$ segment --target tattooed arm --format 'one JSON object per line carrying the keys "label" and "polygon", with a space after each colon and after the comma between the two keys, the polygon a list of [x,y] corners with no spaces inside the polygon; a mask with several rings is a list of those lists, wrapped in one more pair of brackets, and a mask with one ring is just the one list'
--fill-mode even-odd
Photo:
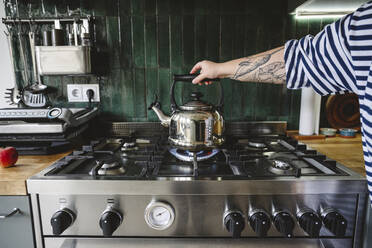
{"label": "tattooed arm", "polygon": [[198,63],[192,68],[191,73],[195,73],[200,71],[200,75],[192,81],[194,84],[198,83],[205,78],[229,78],[240,81],[249,82],[258,82],[280,84],[285,83],[286,77],[284,58],[284,47],[280,47],[259,54],[222,63],[216,63],[209,61],[202,61]]}

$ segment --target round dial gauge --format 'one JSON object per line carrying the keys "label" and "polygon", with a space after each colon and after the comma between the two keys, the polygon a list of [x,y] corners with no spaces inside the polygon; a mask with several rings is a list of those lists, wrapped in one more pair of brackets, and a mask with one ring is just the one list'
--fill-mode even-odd
{"label": "round dial gauge", "polygon": [[171,205],[161,202],[153,202],[148,205],[148,206],[145,211],[145,220],[148,225],[152,228],[158,230],[164,230],[166,229],[172,225],[174,221],[175,215],[174,211]]}

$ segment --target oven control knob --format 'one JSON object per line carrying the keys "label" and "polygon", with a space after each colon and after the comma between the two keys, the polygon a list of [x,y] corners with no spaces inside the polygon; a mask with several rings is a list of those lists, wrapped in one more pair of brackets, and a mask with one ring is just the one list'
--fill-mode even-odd
{"label": "oven control knob", "polygon": [[54,213],[51,219],[51,224],[54,236],[55,235],[61,235],[67,228],[71,226],[74,221],[76,217],[75,213],[69,209],[67,208],[63,208]]}
{"label": "oven control knob", "polygon": [[105,237],[112,236],[112,235],[117,228],[119,227],[123,220],[122,214],[118,211],[112,208],[109,208],[103,212],[99,221],[100,228],[101,228]]}
{"label": "oven control knob", "polygon": [[305,211],[301,212],[297,215],[298,219],[298,222],[300,226],[310,237],[314,238],[319,237],[320,230],[322,226],[322,224],[321,220],[318,216],[317,214],[310,210],[309,211]]}
{"label": "oven control knob", "polygon": [[293,230],[295,226],[295,224],[290,214],[286,212],[279,212],[274,216],[274,220],[273,221],[275,226],[278,231],[286,237],[291,238],[293,235]]}
{"label": "oven control knob", "polygon": [[242,214],[238,212],[230,212],[226,214],[224,218],[224,225],[227,230],[231,233],[233,238],[238,238],[241,236],[241,232],[242,232],[245,226],[245,222],[244,218]]}
{"label": "oven control knob", "polygon": [[340,213],[335,210],[332,209],[328,209],[323,212],[321,217],[325,227],[332,233],[337,237],[344,237],[346,232],[347,226],[347,221]]}
{"label": "oven control knob", "polygon": [[252,228],[256,233],[259,237],[266,237],[267,235],[268,230],[269,230],[271,225],[270,218],[266,212],[262,211],[258,211],[253,213],[252,213],[249,218],[249,223]]}

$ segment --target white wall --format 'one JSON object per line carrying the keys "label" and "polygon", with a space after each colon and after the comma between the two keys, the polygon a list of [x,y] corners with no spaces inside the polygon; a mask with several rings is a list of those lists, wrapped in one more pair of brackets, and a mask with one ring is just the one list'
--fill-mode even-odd
{"label": "white wall", "polygon": [[[6,99],[4,98],[5,94],[5,89],[14,87],[14,76],[12,73],[10,58],[7,41],[6,35],[4,33],[5,29],[6,31],[6,26],[2,23],[0,23],[0,108],[10,107],[10,106],[7,102],[6,104]],[[5,17],[4,2],[0,0],[0,18]],[[15,107],[15,105],[12,106]]]}

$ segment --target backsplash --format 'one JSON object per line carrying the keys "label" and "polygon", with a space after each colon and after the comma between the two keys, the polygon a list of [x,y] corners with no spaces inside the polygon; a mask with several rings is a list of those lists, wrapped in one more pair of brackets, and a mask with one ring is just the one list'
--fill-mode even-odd
{"label": "backsplash", "polygon": [[[53,104],[65,106],[84,106],[67,102],[66,84],[74,83],[100,83],[100,88],[102,116],[108,120],[123,121],[157,121],[157,116],[146,107],[154,100],[154,95],[158,94],[163,110],[168,114],[170,109],[169,91],[173,73],[188,73],[197,61],[205,59],[216,61],[224,61],[250,55],[283,45],[286,40],[311,33],[315,34],[326,24],[334,20],[296,21],[288,15],[287,0],[263,0],[257,1],[235,0],[205,0],[201,1],[187,0],[57,0],[5,0],[6,16],[17,17],[45,17],[66,16],[70,14],[94,15],[94,44],[97,51],[96,62],[96,71],[101,77],[80,77],[54,76],[44,77],[44,83],[59,89],[49,96]],[[290,129],[298,128],[300,100],[300,91],[289,91],[283,86],[253,83],[242,83],[227,79],[222,81],[225,98],[224,115],[227,120],[251,121],[256,120],[287,120]],[[216,85],[208,86],[194,86],[189,83],[179,83],[176,89],[177,93],[176,98],[179,103],[186,101],[191,92],[196,90],[204,92],[204,99],[213,103],[217,103],[218,91]],[[23,67],[17,62],[16,77],[22,82]],[[15,57],[19,58],[19,52],[15,50]],[[50,28],[44,25],[40,30]]]}

